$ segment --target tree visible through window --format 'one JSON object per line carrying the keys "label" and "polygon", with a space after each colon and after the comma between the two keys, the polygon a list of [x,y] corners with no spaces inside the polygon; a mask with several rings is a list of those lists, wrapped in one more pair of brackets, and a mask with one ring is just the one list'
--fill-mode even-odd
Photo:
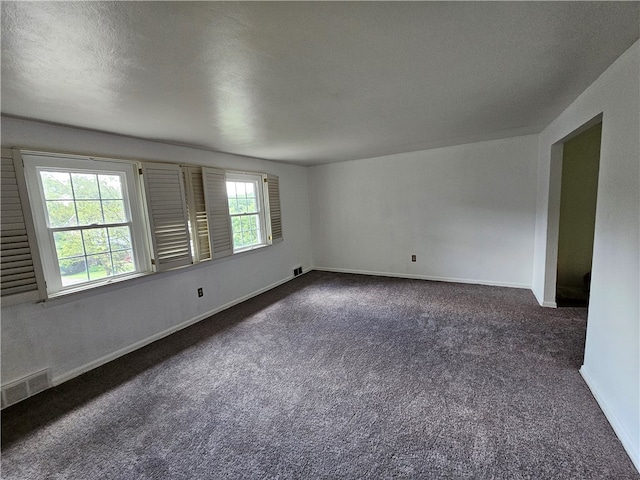
{"label": "tree visible through window", "polygon": [[265,243],[263,221],[260,201],[261,195],[260,191],[261,179],[259,175],[228,175],[226,184],[233,235],[234,251],[245,249]]}
{"label": "tree visible through window", "polygon": [[132,246],[130,222],[127,203],[123,188],[125,175],[119,173],[79,172],[60,171],[41,169],[39,174],[46,207],[47,223],[54,242],[61,281],[63,287],[128,273],[136,271]]}
{"label": "tree visible through window", "polygon": [[[22,161],[37,243],[37,255],[45,285],[39,284],[42,294],[48,298],[88,289],[154,272],[161,272],[207,260],[213,260],[282,241],[278,177],[260,173],[230,172],[215,168],[157,162],[142,162],[41,152],[21,151]],[[19,262],[32,262],[21,256]]]}

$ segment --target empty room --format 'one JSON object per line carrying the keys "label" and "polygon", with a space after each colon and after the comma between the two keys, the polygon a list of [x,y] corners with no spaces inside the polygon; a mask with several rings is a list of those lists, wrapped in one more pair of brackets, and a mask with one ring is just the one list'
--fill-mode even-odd
{"label": "empty room", "polygon": [[388,478],[507,479],[639,479],[640,473],[640,2],[51,2],[1,1],[1,335],[2,479]]}

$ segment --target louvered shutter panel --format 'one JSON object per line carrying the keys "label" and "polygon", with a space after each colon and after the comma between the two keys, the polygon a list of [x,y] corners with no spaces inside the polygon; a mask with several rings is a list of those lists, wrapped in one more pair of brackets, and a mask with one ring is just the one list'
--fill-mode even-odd
{"label": "louvered shutter panel", "polygon": [[[33,238],[34,233],[30,232],[29,218],[25,216],[18,185],[22,171],[16,172],[12,155],[10,150],[2,149],[0,170],[1,186],[0,231],[0,279],[2,296],[12,295],[25,292],[39,292],[38,276],[40,276],[36,246],[29,243],[29,232]],[[40,292],[44,292],[44,283],[41,279]]]}
{"label": "louvered shutter panel", "polygon": [[265,196],[268,210],[268,227],[267,225],[268,241],[269,244],[277,243],[283,241],[282,221],[281,208],[279,189],[279,177],[274,175],[264,175]]}
{"label": "louvered shutter panel", "polygon": [[187,166],[185,169],[185,176],[187,192],[189,216],[191,224],[192,233],[198,261],[211,259],[208,220],[201,167]]}
{"label": "louvered shutter panel", "polygon": [[209,228],[209,236],[212,249],[212,258],[216,259],[233,254],[232,232],[231,223],[229,212],[225,173],[223,170],[203,167],[202,172],[204,191]]}
{"label": "louvered shutter panel", "polygon": [[158,272],[164,271],[174,268],[192,264],[185,195],[180,165],[148,163],[143,163],[142,168],[154,257],[153,262]]}

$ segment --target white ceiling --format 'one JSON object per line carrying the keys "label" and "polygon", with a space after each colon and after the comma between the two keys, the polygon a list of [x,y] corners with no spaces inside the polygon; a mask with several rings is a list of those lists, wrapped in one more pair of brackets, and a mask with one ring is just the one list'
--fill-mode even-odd
{"label": "white ceiling", "polygon": [[537,132],[557,116],[622,53],[640,36],[640,3],[636,2],[322,2],[277,3],[211,2],[2,2],[2,114],[10,115],[214,150],[308,165],[389,154]]}

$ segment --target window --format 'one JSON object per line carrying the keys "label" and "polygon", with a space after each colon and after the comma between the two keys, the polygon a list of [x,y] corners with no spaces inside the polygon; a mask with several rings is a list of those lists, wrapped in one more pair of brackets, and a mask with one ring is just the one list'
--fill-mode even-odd
{"label": "window", "polygon": [[228,173],[226,179],[227,195],[232,228],[234,253],[266,244],[264,213],[262,207],[262,175],[248,174]]}
{"label": "window", "polygon": [[[152,272],[162,272],[209,260],[216,260],[256,248],[274,244],[283,240],[278,176],[259,173],[228,172],[218,168],[170,163],[139,162],[17,150],[10,154],[3,150],[2,168],[3,188],[3,256],[0,260],[3,271],[3,292],[21,293],[37,290],[38,298],[45,298],[82,290]],[[26,181],[26,196],[20,196]]]}
{"label": "window", "polygon": [[130,163],[103,161],[63,157],[24,155],[24,163],[30,198],[40,198],[41,202],[34,202],[34,218],[48,293],[52,294],[128,276],[147,270],[147,264],[145,260],[144,231],[138,203],[134,165]]}

